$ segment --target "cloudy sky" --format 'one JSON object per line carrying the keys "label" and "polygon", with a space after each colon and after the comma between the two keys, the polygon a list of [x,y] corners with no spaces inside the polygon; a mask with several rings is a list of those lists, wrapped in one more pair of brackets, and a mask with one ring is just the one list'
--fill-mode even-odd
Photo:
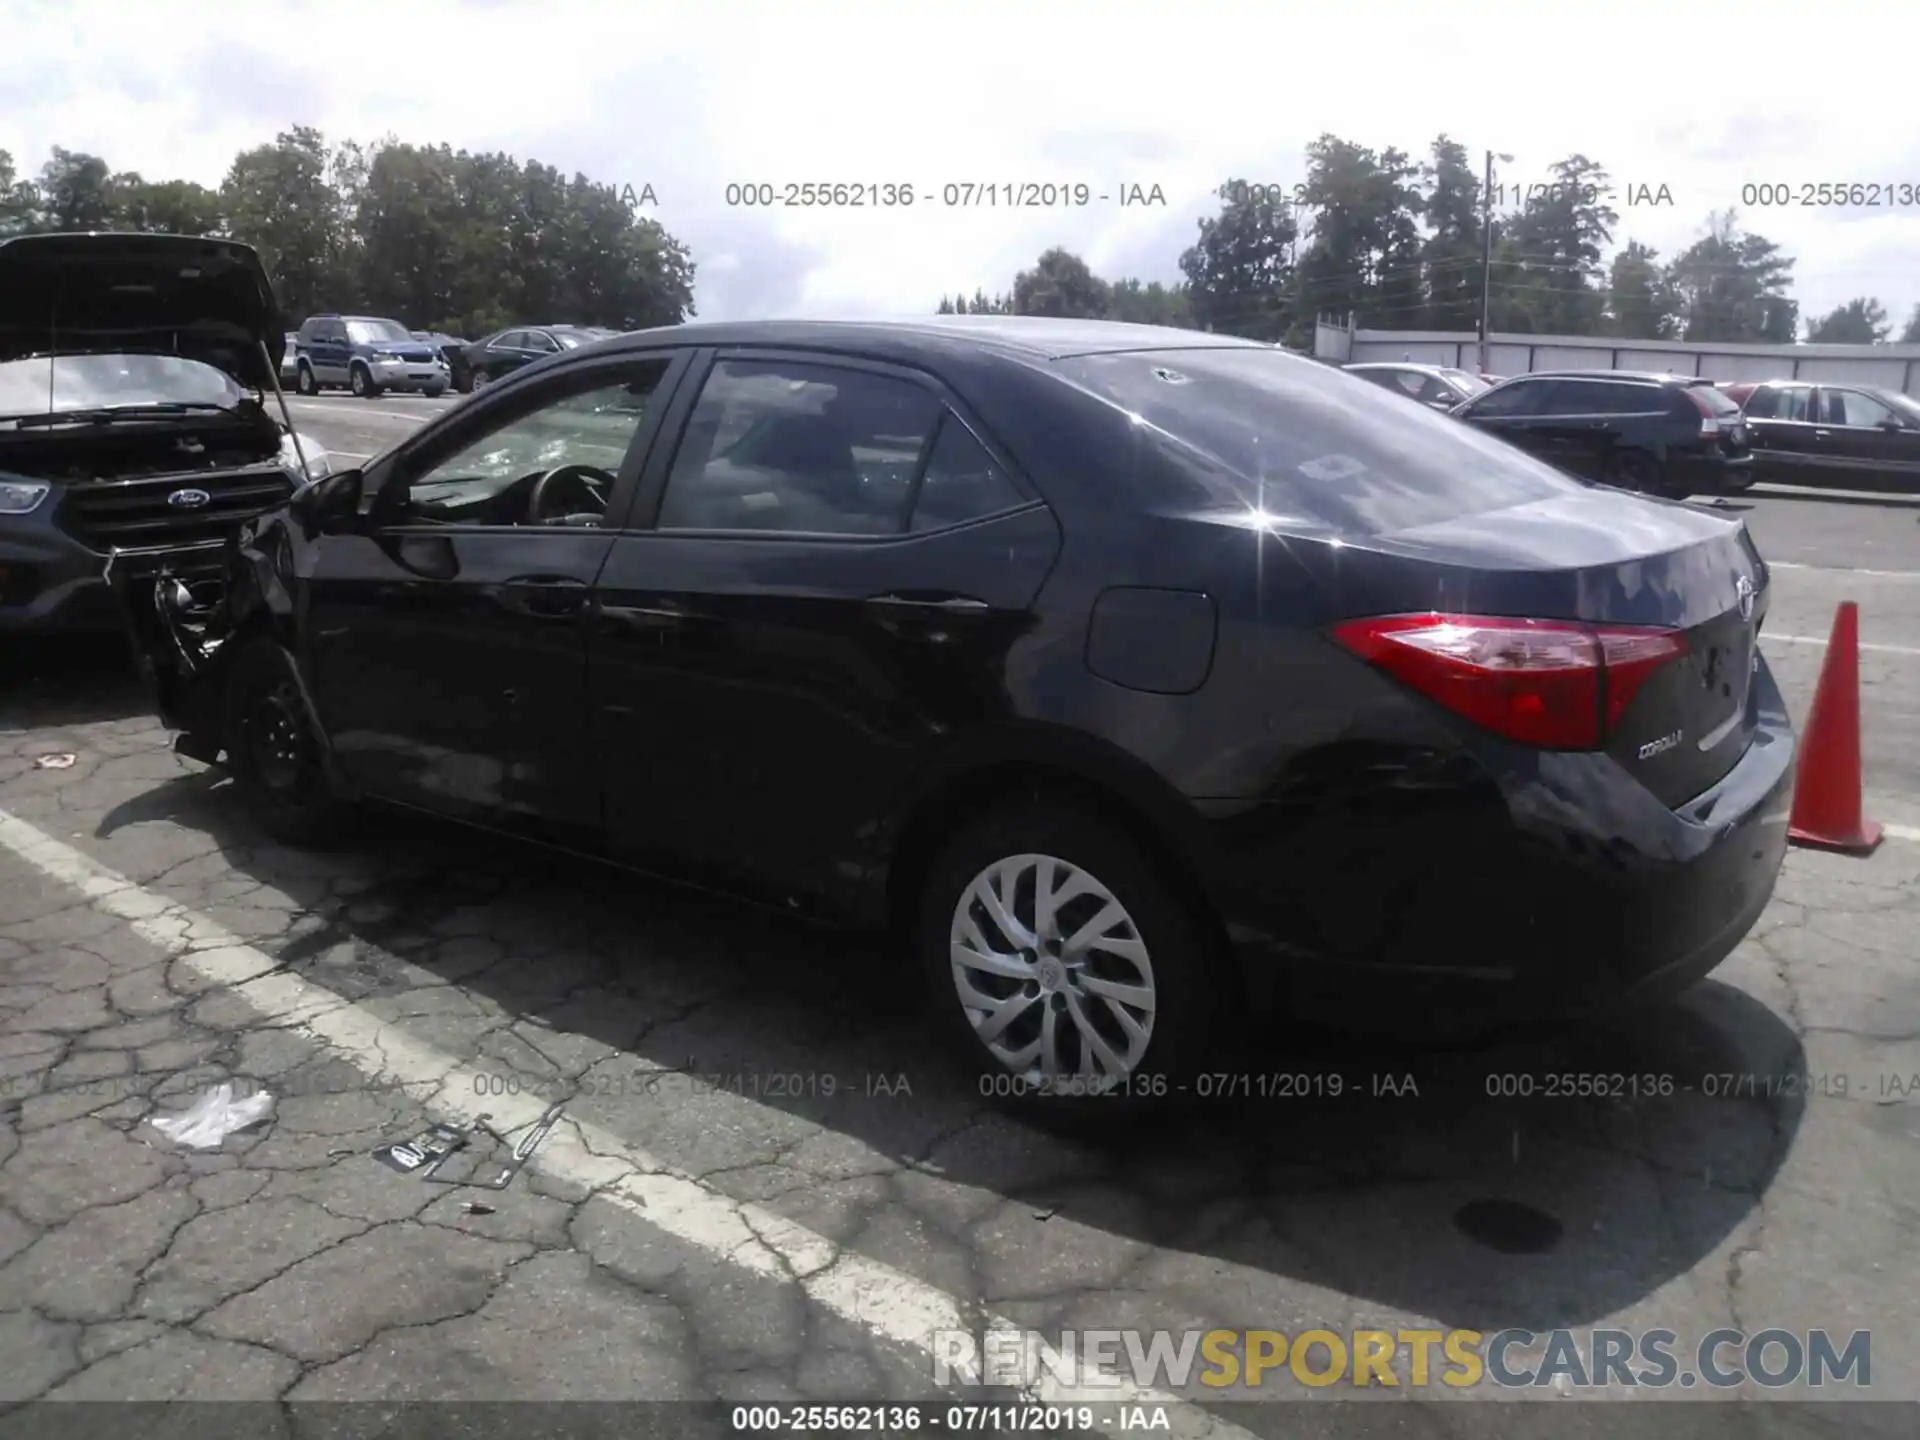
{"label": "cloudy sky", "polygon": [[[1324,130],[1370,146],[1422,150],[1443,129],[1473,149],[1512,153],[1501,180],[1524,185],[1574,150],[1605,163],[1619,190],[1666,187],[1671,206],[1625,206],[1619,232],[1673,254],[1752,183],[1863,182],[1920,189],[1920,131],[1910,106],[1913,22],[1892,5],[1750,3],[1709,13],[1626,0],[1595,6],[1351,0],[1341,5],[1060,0],[753,3],[749,0],[457,0],[252,4],[0,0],[0,144],[32,175],[55,144],[102,154],[114,168],[218,184],[235,152],[301,122],[343,139],[381,137],[511,152],[658,195],[657,217],[694,251],[702,318],[923,312],[954,288],[1000,290],[1046,246],[1066,244],[1105,275],[1172,280],[1213,185],[1229,174],[1291,186],[1304,176],[1303,146]],[[1802,314],[1821,313],[1860,293],[1879,297],[1898,321],[1920,300],[1920,205],[1879,209],[1745,208],[1742,220],[1795,255]],[[1086,182],[1096,193],[1159,186],[1167,205],[1012,211],[917,204],[909,211],[748,211],[725,204],[729,182],[908,182],[936,196],[947,183]]]}

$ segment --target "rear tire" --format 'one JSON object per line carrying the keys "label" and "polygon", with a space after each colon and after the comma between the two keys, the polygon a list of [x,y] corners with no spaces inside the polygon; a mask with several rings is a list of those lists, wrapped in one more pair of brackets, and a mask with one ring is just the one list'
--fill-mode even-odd
{"label": "rear tire", "polygon": [[298,367],[296,378],[296,389],[299,394],[310,397],[320,394],[320,387],[310,366],[302,362]]}
{"label": "rear tire", "polygon": [[1665,466],[1650,452],[1638,449],[1624,449],[1615,452],[1608,460],[1606,468],[1606,482],[1613,486],[1643,494],[1668,498],[1682,498],[1669,487]]}
{"label": "rear tire", "polygon": [[[986,1097],[1015,1109],[1073,1116],[1128,1113],[1175,1098],[1221,1036],[1223,1018],[1240,1005],[1212,927],[1160,877],[1163,868],[1111,823],[1065,803],[1039,798],[988,813],[963,828],[932,863],[922,884],[917,929],[919,959],[935,1021]],[[1059,908],[1038,913],[1037,892],[1048,879]],[[955,955],[981,955],[987,964],[961,963]]]}
{"label": "rear tire", "polygon": [[291,656],[272,639],[253,639],[235,658],[227,681],[225,735],[228,767],[249,810],[267,833],[286,844],[319,846],[342,832],[352,809],[337,793],[326,769],[321,742],[302,699]]}
{"label": "rear tire", "polygon": [[491,378],[488,371],[477,369],[472,374],[469,381],[469,391],[482,389],[489,383]]}

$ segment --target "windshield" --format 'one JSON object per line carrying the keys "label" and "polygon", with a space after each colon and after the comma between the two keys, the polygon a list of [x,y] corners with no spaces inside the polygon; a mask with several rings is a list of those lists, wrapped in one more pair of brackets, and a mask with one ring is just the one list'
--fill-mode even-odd
{"label": "windshield", "polygon": [[1444,369],[1442,376],[1463,393],[1469,396],[1476,395],[1492,387],[1475,375],[1456,369]]}
{"label": "windshield", "polygon": [[357,344],[371,344],[409,341],[413,338],[410,332],[396,321],[375,319],[348,320],[347,328],[350,339]]}
{"label": "windshield", "polygon": [[616,332],[598,328],[553,332],[561,344],[567,348],[578,348],[609,337]]}
{"label": "windshield", "polygon": [[209,365],[176,356],[141,354],[104,354],[30,358],[0,363],[0,417],[158,404],[212,404],[231,409],[250,394],[225,373]]}

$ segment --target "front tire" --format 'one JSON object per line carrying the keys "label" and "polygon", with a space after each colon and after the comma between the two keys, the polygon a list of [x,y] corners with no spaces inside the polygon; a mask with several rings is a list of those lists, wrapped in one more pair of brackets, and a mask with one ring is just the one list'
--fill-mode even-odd
{"label": "front tire", "polygon": [[446,391],[447,386],[434,386],[426,389],[422,392],[425,398],[432,399],[436,399],[443,395]]}
{"label": "front tire", "polygon": [[311,366],[303,363],[298,366],[296,381],[296,389],[299,394],[310,397],[320,394],[320,388]]}
{"label": "front tire", "polygon": [[247,807],[267,833],[286,844],[317,846],[339,834],[351,812],[329,778],[321,742],[305,707],[290,656],[275,641],[255,638],[236,657],[228,678],[225,736],[228,766]]}
{"label": "front tire", "polygon": [[991,813],[965,827],[932,863],[922,889],[917,932],[921,966],[937,1022],[978,1081],[981,1095],[1024,1109],[1128,1111],[1173,1097],[1204,1059],[1233,1003],[1212,927],[1161,878],[1165,869],[1111,824],[1067,804],[1041,799]]}
{"label": "front tire", "polygon": [[374,382],[369,370],[365,366],[355,365],[350,371],[350,389],[357,398],[368,399],[376,398],[381,392],[381,387]]}
{"label": "front tire", "polygon": [[481,369],[477,369],[469,376],[469,392],[484,388],[490,381],[491,377],[488,371]]}

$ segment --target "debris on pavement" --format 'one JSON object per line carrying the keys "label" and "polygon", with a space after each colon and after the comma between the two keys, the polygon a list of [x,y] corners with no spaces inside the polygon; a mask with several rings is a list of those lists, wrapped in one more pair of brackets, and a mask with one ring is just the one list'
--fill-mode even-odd
{"label": "debris on pavement", "polygon": [[475,1129],[485,1129],[486,1115],[481,1115],[465,1128],[436,1122],[406,1141],[379,1147],[373,1151],[373,1158],[378,1162],[403,1174],[419,1171],[428,1176],[452,1154],[465,1147]]}
{"label": "debris on pavement", "polygon": [[497,1213],[495,1207],[481,1202],[467,1201],[462,1203],[462,1212],[467,1215],[482,1216],[491,1215]]}
{"label": "debris on pavement", "polygon": [[207,1092],[189,1109],[175,1114],[153,1117],[150,1122],[155,1129],[177,1143],[198,1149],[216,1149],[228,1136],[264,1120],[273,1110],[274,1096],[264,1089],[236,1098],[234,1082],[227,1081]]}
{"label": "debris on pavement", "polygon": [[57,752],[39,755],[34,763],[36,769],[57,770],[72,768],[77,762],[77,755],[72,752]]}
{"label": "debris on pavement", "polygon": [[[551,1104],[513,1148],[509,1162],[490,1179],[477,1179],[480,1167],[478,1163],[464,1175],[455,1177],[436,1174],[438,1163],[423,1172],[422,1178],[433,1183],[504,1191],[557,1123],[565,1106],[565,1100]],[[503,1145],[510,1143],[509,1138],[484,1123],[488,1116],[481,1116],[463,1135],[478,1129]]]}

